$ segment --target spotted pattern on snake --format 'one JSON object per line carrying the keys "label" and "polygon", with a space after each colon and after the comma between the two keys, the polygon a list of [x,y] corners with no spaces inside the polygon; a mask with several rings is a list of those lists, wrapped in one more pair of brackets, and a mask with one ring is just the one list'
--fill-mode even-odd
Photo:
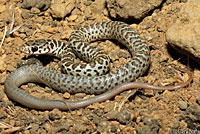
{"label": "spotted pattern on snake", "polygon": [[[100,94],[107,91],[112,89],[122,84],[127,83],[133,81],[138,77],[142,75],[147,69],[149,65],[150,57],[150,53],[148,45],[146,44],[144,40],[140,38],[138,34],[134,31],[132,27],[125,23],[116,21],[112,21],[108,22],[102,22],[80,27],[72,33],[69,39],[70,43],[69,50],[65,49],[65,51],[61,51],[65,46],[60,47],[59,53],[55,49],[52,53],[56,53],[57,56],[61,56],[61,61],[62,59],[61,54],[67,50],[70,56],[66,56],[68,61],[71,57],[75,57],[74,56],[73,52],[80,57],[82,57],[88,61],[92,61],[91,58],[95,60],[94,56],[99,54],[102,59],[106,59],[102,53],[103,52],[93,52],[92,47],[87,43],[99,39],[115,39],[117,40],[127,47],[132,56],[131,60],[116,70],[112,72],[107,73],[103,75],[90,77],[86,76],[77,76],[59,73],[51,69],[36,65],[29,65],[21,67],[10,74],[7,78],[5,84],[5,91],[9,97],[25,105],[29,105],[29,107],[34,107],[33,104],[27,104],[28,99],[33,99],[32,96],[23,91],[17,87],[26,82],[40,82],[45,84],[59,91],[64,92],[75,93],[82,92],[90,94]],[[49,44],[53,49],[55,44],[65,44],[58,41],[52,40],[39,40],[38,42],[43,42],[43,44]],[[40,99],[34,98],[34,100],[39,102]],[[35,51],[39,48],[34,49],[32,48],[33,51]],[[19,95],[14,96],[14,93]],[[48,42],[55,42],[52,44]],[[99,63],[98,60],[95,64]],[[72,64],[71,69],[73,68]],[[67,66],[66,64],[63,65]],[[108,62],[102,62],[107,63]]]}

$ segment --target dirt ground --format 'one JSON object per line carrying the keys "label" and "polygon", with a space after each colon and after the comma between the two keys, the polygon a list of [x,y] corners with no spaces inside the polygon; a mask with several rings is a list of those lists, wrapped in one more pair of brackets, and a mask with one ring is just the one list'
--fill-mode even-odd
{"label": "dirt ground", "polygon": [[[4,81],[9,74],[17,68],[16,63],[21,59],[28,56],[19,51],[19,46],[31,39],[48,38],[63,40],[67,40],[74,27],[81,25],[91,24],[98,21],[115,20],[107,12],[106,7],[102,10],[83,14],[82,10],[76,11],[74,10],[68,15],[63,18],[56,18],[51,15],[50,9],[40,10],[36,7],[24,9],[15,5],[21,0],[10,1],[2,0],[0,3],[0,11],[1,15],[0,22],[0,40],[3,36],[6,24],[9,28],[11,24],[13,8],[15,11],[15,23],[14,28],[24,23],[24,25],[18,30],[5,38],[5,40],[0,50],[0,133],[7,133],[27,134],[32,133],[51,133],[93,133],[97,134],[104,133],[139,133],[143,134],[148,133],[177,133],[191,131],[200,133],[200,96],[199,85],[200,76],[199,65],[191,59],[175,50],[165,41],[165,33],[171,24],[175,22],[179,9],[183,3],[176,1],[167,3],[163,2],[161,6],[155,9],[144,18],[136,21],[130,24],[149,44],[151,51],[151,65],[146,73],[135,81],[163,86],[174,85],[188,80],[188,75],[175,69],[170,65],[185,67],[189,67],[193,73],[193,81],[188,87],[173,91],[163,91],[161,92],[143,89],[138,89],[132,96],[130,92],[136,89],[124,92],[105,102],[93,104],[85,108],[69,111],[61,111],[57,109],[50,111],[44,111],[27,108],[9,99],[4,92]],[[68,93],[62,94],[57,92],[46,86],[31,83],[20,86],[29,93],[38,97],[52,99],[58,99],[79,100],[94,96],[81,93],[71,95]],[[111,58],[112,62],[111,66],[113,70],[119,67],[128,61],[130,57],[128,50],[117,43],[107,40],[105,41],[99,41],[94,43],[105,50]],[[51,67],[59,71],[58,59],[50,57],[46,67]],[[84,9],[94,9],[93,1],[80,1],[79,5],[83,5]]]}

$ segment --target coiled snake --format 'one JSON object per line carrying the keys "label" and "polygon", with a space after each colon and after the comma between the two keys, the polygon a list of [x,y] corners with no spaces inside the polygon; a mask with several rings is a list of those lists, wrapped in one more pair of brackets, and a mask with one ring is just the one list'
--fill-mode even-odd
{"label": "coiled snake", "polygon": [[[188,71],[190,78],[187,82],[175,86],[167,87],[158,87],[142,83],[133,83],[134,79],[142,75],[148,69],[150,58],[150,54],[149,47],[129,25],[122,22],[114,21],[102,22],[80,27],[74,31],[72,33],[69,39],[69,46],[59,41],[47,39],[47,40],[42,39],[33,41],[29,41],[19,49],[24,52],[30,54],[48,54],[57,56],[61,58],[62,68],[69,74],[63,74],[38,65],[29,65],[23,66],[14,71],[6,78],[5,85],[5,92],[11,99],[31,108],[42,109],[50,109],[57,108],[63,110],[73,109],[77,108],[84,107],[95,102],[99,102],[104,101],[127,89],[134,88],[144,88],[158,90],[167,90],[179,88],[187,85],[191,80],[191,73]],[[82,92],[92,94],[102,94],[85,100],[74,102],[59,100],[47,100],[38,98],[30,95],[19,88],[17,88],[21,85],[28,82],[38,82],[43,83],[59,91],[64,92],[75,93]],[[132,56],[131,60],[113,72],[106,73],[109,69],[109,62],[110,60],[103,50],[97,49],[87,43],[98,39],[116,39],[128,48]],[[74,63],[75,54],[90,62],[89,64],[81,65]]]}

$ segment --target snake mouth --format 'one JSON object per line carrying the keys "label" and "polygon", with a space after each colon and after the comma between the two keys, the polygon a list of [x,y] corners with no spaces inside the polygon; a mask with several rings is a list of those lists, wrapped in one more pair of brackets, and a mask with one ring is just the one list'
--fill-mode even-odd
{"label": "snake mouth", "polygon": [[19,47],[19,50],[24,53],[27,54],[35,54],[27,47],[25,46],[27,45],[23,45]]}
{"label": "snake mouth", "polygon": [[23,45],[19,47],[19,50],[22,52],[27,54],[27,48]]}

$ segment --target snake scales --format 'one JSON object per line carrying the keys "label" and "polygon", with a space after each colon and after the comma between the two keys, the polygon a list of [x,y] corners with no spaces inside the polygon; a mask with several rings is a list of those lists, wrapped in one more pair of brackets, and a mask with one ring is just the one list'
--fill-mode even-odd
{"label": "snake scales", "polygon": [[[21,51],[31,54],[49,54],[57,56],[61,58],[62,67],[68,71],[72,71],[68,74],[63,74],[38,65],[29,65],[23,66],[14,71],[6,78],[5,85],[5,91],[8,97],[30,108],[43,109],[51,109],[56,108],[64,110],[84,107],[95,102],[99,102],[104,101],[127,89],[134,88],[138,88],[159,89],[163,90],[180,88],[187,85],[191,81],[191,77],[187,82],[176,86],[168,87],[157,87],[142,83],[129,83],[143,74],[148,69],[150,58],[150,54],[149,47],[129,25],[122,22],[114,21],[102,22],[80,27],[77,30],[73,31],[69,39],[70,43],[69,48],[63,43],[59,41],[47,39],[48,40],[41,40],[29,41],[25,46],[21,47]],[[58,100],[47,100],[38,98],[30,95],[19,88],[17,88],[21,85],[28,82],[38,82],[43,83],[59,91],[64,92],[75,93],[82,92],[92,94],[102,94],[85,100],[73,102]],[[132,56],[131,60],[113,72],[107,73],[110,59],[106,56],[104,51],[95,48],[87,43],[99,39],[116,39],[128,48]],[[92,62],[86,65],[77,65],[74,61],[74,53],[80,57],[83,57],[87,61]]]}

